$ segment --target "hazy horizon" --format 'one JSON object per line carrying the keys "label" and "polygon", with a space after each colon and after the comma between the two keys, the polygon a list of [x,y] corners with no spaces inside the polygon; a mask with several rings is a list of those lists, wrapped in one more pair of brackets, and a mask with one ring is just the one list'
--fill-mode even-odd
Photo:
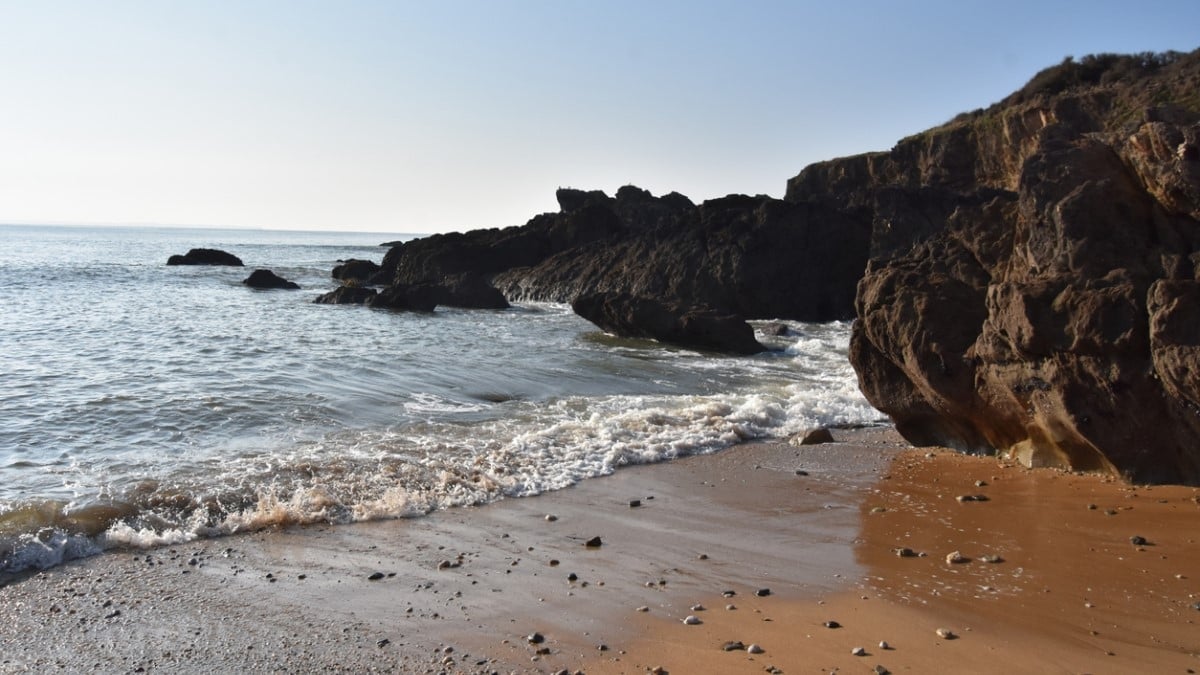
{"label": "hazy horizon", "polygon": [[1196,49],[1200,3],[1177,1],[1139,3],[934,2],[907,7],[889,3],[561,2],[263,2],[154,3],[144,1],[36,4],[0,1],[0,82],[11,95],[0,116],[0,223],[13,224],[427,233],[520,225],[539,213],[557,210],[557,187],[605,190],[632,183],[658,195],[675,190],[698,202],[732,193],[783,195],[786,180],[814,161],[891,148],[898,140],[1001,99],[1065,56]]}

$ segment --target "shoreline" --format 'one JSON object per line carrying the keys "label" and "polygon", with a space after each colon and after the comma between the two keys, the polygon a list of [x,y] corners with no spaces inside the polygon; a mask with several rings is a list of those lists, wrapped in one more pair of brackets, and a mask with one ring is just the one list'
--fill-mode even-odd
{"label": "shoreline", "polygon": [[[668,672],[799,672],[884,669],[899,673],[951,667],[972,672],[1131,672],[1153,664],[1160,673],[1200,671],[1200,572],[1199,489],[1129,486],[1107,478],[1030,469],[948,452],[910,449],[891,430],[835,431],[835,444],[796,447],[778,443],[748,443],[716,453],[630,468],[556,492],[402,520],[264,531],[152,550],[111,552],[37,573],[0,588],[4,673],[51,669],[138,672],[248,671],[252,672],[643,673],[658,666]],[[734,640],[762,645],[763,655],[720,648]],[[955,549],[972,561],[950,565],[944,558]],[[955,496],[986,494],[989,501],[959,503]],[[955,631],[956,641],[934,635],[939,626]],[[898,557],[898,546],[927,556]],[[1004,562],[982,563],[986,554],[1000,555]],[[602,547],[584,546],[599,535]],[[700,625],[681,623],[690,613]]]}

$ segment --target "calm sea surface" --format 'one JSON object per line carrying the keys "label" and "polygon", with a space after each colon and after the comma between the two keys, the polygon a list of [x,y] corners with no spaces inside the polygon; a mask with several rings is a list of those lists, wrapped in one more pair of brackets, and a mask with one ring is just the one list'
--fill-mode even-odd
{"label": "calm sea surface", "polygon": [[[329,272],[340,258],[383,259],[381,243],[403,235],[143,228],[0,227],[0,572],[42,567],[116,546],[150,547],[278,524],[412,517],[436,509],[555,490],[627,465],[719,450],[742,440],[786,435],[816,424],[875,423],[882,417],[862,399],[846,359],[849,324],[791,324],[791,336],[760,339],[774,349],[759,356],[727,358],[607,336],[562,305],[529,304],[502,311],[439,309],[431,314],[395,313],[358,307],[315,305],[312,298],[335,287]],[[197,247],[221,248],[240,257],[247,267],[166,267],[167,257]],[[301,284],[301,291],[254,291],[240,283],[257,266]]]}

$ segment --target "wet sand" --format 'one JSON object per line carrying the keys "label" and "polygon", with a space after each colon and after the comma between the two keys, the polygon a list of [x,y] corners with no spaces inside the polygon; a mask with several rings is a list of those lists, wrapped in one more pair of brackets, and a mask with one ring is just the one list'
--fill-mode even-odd
{"label": "wet sand", "polygon": [[[1134,488],[1109,479],[1005,466],[992,459],[907,449],[892,432],[836,432],[837,443],[819,446],[748,444],[713,455],[620,471],[556,493],[399,521],[259,532],[150,551],[113,552],[31,575],[0,589],[0,672],[532,672],[643,673],[656,667],[672,673],[869,672],[878,665],[892,672],[1189,672],[1200,669],[1200,527],[1199,491],[1180,487]],[[726,641],[761,645],[764,654],[722,650]],[[944,556],[956,549],[971,561],[949,565]],[[958,502],[956,496],[978,494],[989,501]],[[927,555],[899,558],[899,546]],[[958,639],[939,638],[937,628],[953,630]]]}

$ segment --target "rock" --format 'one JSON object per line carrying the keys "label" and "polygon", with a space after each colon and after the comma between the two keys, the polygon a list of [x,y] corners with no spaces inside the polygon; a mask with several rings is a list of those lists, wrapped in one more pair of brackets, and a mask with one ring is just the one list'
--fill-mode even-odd
{"label": "rock", "polygon": [[602,541],[601,537],[597,536],[590,539],[585,542],[585,547],[592,548],[597,548],[602,546]]}
{"label": "rock", "polygon": [[315,298],[313,302],[317,304],[370,304],[378,293],[374,288],[342,286],[336,289]]}
{"label": "rock", "polygon": [[606,331],[622,337],[647,338],[669,344],[709,351],[739,354],[755,354],[765,349],[754,337],[753,329],[739,316],[707,307],[666,301],[624,293],[595,292],[576,297],[572,302],[572,308],[578,314]]}
{"label": "rock", "polygon": [[839,622],[830,620],[832,621],[826,621],[823,625],[827,628],[832,629],[836,629],[841,628],[841,624]]}
{"label": "rock", "polygon": [[167,265],[208,265],[243,266],[243,262],[236,256],[221,250],[204,248],[190,249],[185,255],[173,255],[168,258]]}
{"label": "rock", "polygon": [[764,335],[774,337],[780,337],[788,335],[790,332],[790,328],[785,324],[774,322],[770,322],[759,327],[759,331],[763,333]]}
{"label": "rock", "polygon": [[800,437],[797,445],[814,445],[834,442],[834,438],[830,430],[823,427],[806,430]]}
{"label": "rock", "polygon": [[935,634],[939,637],[946,640],[952,640],[958,637],[952,630],[943,627],[936,629]]}
{"label": "rock", "polygon": [[705,611],[705,607],[704,606],[700,604],[695,604],[697,605],[693,605],[690,609],[694,612],[699,611]]}
{"label": "rock", "polygon": [[421,302],[434,305],[476,309],[508,309],[510,305],[504,295],[480,274],[471,271],[459,274],[446,276],[438,280],[403,286],[407,295],[411,298],[420,298]]}
{"label": "rock", "polygon": [[758,597],[765,597],[771,595],[771,590],[767,588],[762,588],[756,590],[754,594]]}
{"label": "rock", "polygon": [[534,632],[526,637],[528,643],[536,645],[541,644],[545,642],[545,638],[542,634],[538,632]]}
{"label": "rock", "polygon": [[436,302],[432,300],[429,294],[420,291],[410,292],[410,288],[402,286],[389,286],[378,293],[368,301],[369,306],[394,310],[403,310],[423,312],[432,312],[436,307]]}
{"label": "rock", "polygon": [[749,654],[760,654],[765,653],[765,649],[757,644],[752,644],[745,648]]}
{"label": "rock", "polygon": [[1148,542],[1145,538],[1141,536],[1136,535],[1129,538],[1132,545],[1137,546],[1144,546],[1148,544]]}
{"label": "rock", "polygon": [[574,573],[569,573],[567,577],[568,581],[573,582],[578,580],[578,576]]}
{"label": "rock", "polygon": [[348,285],[365,285],[376,283],[375,278],[381,269],[380,265],[370,260],[348,259],[332,268],[331,277]]}
{"label": "rock", "polygon": [[242,283],[247,286],[258,289],[280,289],[295,290],[301,287],[297,284],[278,276],[270,270],[264,269],[255,269]]}
{"label": "rock", "polygon": [[879,649],[884,650],[890,650],[891,648],[888,642],[884,641],[880,641],[878,644]]}
{"label": "rock", "polygon": [[384,578],[385,574],[381,572],[374,572],[366,578],[370,581],[376,581]]}
{"label": "rock", "polygon": [[881,665],[876,665],[872,671],[876,675],[891,675],[891,671],[885,667]]}
{"label": "rock", "polygon": [[1195,146],[1200,138],[1200,110],[1173,103],[1189,100],[1200,72],[1200,50],[1187,54],[1091,57],[1087,64],[1068,62],[1039,74],[1027,88],[990,107],[899,142],[892,150],[811,165],[788,183],[787,201],[823,200],[872,220],[871,260],[858,287],[850,357],[868,401],[892,418],[898,431],[915,446],[937,445],[977,454],[1002,454],[1023,464],[1110,473],[1138,483],[1200,483],[1200,419],[1194,412],[1200,401],[1200,241],[1200,166],[1179,157],[1179,145]]}
{"label": "rock", "polygon": [[898,557],[919,557],[919,554],[911,549],[906,547],[901,547],[899,548],[893,549]]}
{"label": "rock", "polygon": [[954,551],[946,555],[945,559],[947,564],[961,564],[969,562],[971,560],[958,551]]}
{"label": "rock", "polygon": [[558,516],[554,514],[546,514],[544,518],[547,522],[554,522],[558,520]]}
{"label": "rock", "polygon": [[697,616],[693,615],[689,615],[681,621],[686,625],[700,625],[702,622]]}
{"label": "rock", "polygon": [[980,557],[981,561],[986,563],[993,564],[1004,562],[1004,560],[1001,556],[993,554],[986,554]]}
{"label": "rock", "polygon": [[629,501],[629,507],[632,508],[636,508],[641,506],[641,501],[637,499],[634,499]]}
{"label": "rock", "polygon": [[859,657],[867,655],[866,649],[860,646],[858,647],[854,647],[851,651],[852,656],[859,656]]}
{"label": "rock", "polygon": [[730,641],[723,644],[722,649],[727,652],[732,651],[738,651],[745,650],[746,646],[740,641]]}

